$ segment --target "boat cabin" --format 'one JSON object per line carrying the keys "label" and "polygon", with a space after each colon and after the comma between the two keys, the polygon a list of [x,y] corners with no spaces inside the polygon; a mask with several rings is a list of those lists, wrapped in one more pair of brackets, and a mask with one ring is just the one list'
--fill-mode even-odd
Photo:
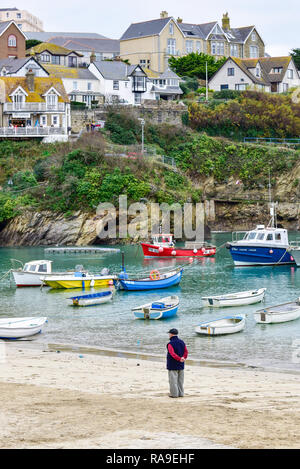
{"label": "boat cabin", "polygon": [[25,264],[23,270],[25,272],[31,273],[48,274],[52,272],[52,261],[44,260],[40,260],[36,261],[32,261]]}
{"label": "boat cabin", "polygon": [[152,243],[157,246],[164,246],[162,247],[170,246],[174,246],[175,243],[173,241],[173,235],[171,234],[156,234],[152,235]]}
{"label": "boat cabin", "polygon": [[271,227],[264,228],[266,227],[263,225],[257,225],[256,229],[250,231],[246,233],[242,241],[242,242],[247,241],[253,243],[273,244],[284,245],[289,245],[288,237],[288,233],[286,229],[283,229]]}

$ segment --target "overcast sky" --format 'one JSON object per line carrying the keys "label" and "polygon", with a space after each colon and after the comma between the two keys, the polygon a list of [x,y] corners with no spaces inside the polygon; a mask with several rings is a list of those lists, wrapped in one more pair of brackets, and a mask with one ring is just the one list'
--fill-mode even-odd
{"label": "overcast sky", "polygon": [[148,3],[140,0],[115,0],[111,4],[107,1],[67,0],[3,0],[0,7],[16,7],[20,9],[25,9],[37,16],[44,22],[44,31],[95,32],[111,38],[118,39],[132,22],[139,22],[158,18],[162,9],[166,10],[170,16],[183,18],[184,22],[199,23],[221,20],[223,13],[228,11],[232,27],[255,25],[266,45],[266,51],[272,55],[287,55],[292,48],[300,47],[300,36],[299,32],[300,18],[300,5],[299,0],[255,0],[244,2],[237,0],[216,0],[212,3],[195,0],[152,0]]}

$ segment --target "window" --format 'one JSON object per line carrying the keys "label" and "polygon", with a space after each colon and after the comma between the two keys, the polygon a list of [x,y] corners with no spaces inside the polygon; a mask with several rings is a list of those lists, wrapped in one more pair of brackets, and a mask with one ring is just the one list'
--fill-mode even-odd
{"label": "window", "polygon": [[259,233],[257,236],[257,240],[263,240],[265,235],[263,234],[265,233]]}
{"label": "window", "polygon": [[251,36],[251,38],[253,42],[256,41],[257,37],[255,32],[253,32]]}
{"label": "window", "polygon": [[119,90],[119,81],[115,80],[113,82],[113,90]]}
{"label": "window", "polygon": [[220,90],[222,90],[229,89],[229,85],[227,84],[222,84],[224,85],[220,85]]}
{"label": "window", "polygon": [[201,53],[202,49],[201,46],[201,41],[196,41],[196,51],[197,53]]}
{"label": "window", "polygon": [[174,26],[172,22],[169,24],[169,34],[173,35],[174,33]]}
{"label": "window", "polygon": [[255,232],[251,232],[250,234],[249,232],[248,240],[252,240],[256,238],[256,234],[258,233]]}
{"label": "window", "polygon": [[71,67],[77,67],[77,57],[73,56],[69,56],[68,59],[68,66]]}
{"label": "window", "polygon": [[224,42],[212,42],[211,45],[211,51],[212,55],[217,55],[221,56],[224,55]]}
{"label": "window", "polygon": [[250,58],[258,58],[258,47],[256,46],[250,46]]}
{"label": "window", "polygon": [[47,95],[46,99],[47,109],[56,109],[57,107],[58,101],[58,97],[55,93],[51,93]]}
{"label": "window", "polygon": [[78,90],[78,82],[77,81],[73,81],[73,90]]}
{"label": "window", "polygon": [[25,101],[25,96],[23,93],[19,92],[15,94],[14,94],[12,98],[13,102],[13,109],[16,110],[20,110],[24,109]]}
{"label": "window", "polygon": [[278,74],[282,73],[282,69],[283,71],[282,67],[274,67],[272,71],[272,73],[277,74]]}
{"label": "window", "polygon": [[88,91],[92,91],[92,84],[93,83],[89,82],[87,84],[87,89]]}
{"label": "window", "polygon": [[235,69],[233,68],[228,68],[227,71],[227,76],[234,76],[235,74]]}
{"label": "window", "polygon": [[282,84],[283,92],[287,92],[289,88],[289,85],[286,83],[284,83]]}
{"label": "window", "polygon": [[230,47],[230,55],[233,57],[238,57],[239,55],[239,49],[237,44],[231,44]]}
{"label": "window", "polygon": [[47,273],[47,264],[43,264],[39,266],[38,271],[38,272]]}
{"label": "window", "polygon": [[18,19],[21,19],[22,16],[21,13],[17,13],[16,16]]}
{"label": "window", "polygon": [[59,65],[60,63],[60,56],[56,55],[53,55],[52,58],[52,64],[54,64]]}
{"label": "window", "polygon": [[59,116],[57,115],[52,115],[51,118],[52,126],[57,127],[59,127]]}
{"label": "window", "polygon": [[246,87],[250,85],[244,83],[242,84],[236,84],[235,86],[235,90],[241,91],[246,90]]}
{"label": "window", "polygon": [[186,53],[192,53],[193,51],[193,41],[187,40],[186,41]]}
{"label": "window", "polygon": [[12,35],[11,34],[8,38],[8,47],[17,47],[17,41],[16,36]]}
{"label": "window", "polygon": [[174,39],[168,39],[167,44],[167,53],[170,55],[175,55],[176,53],[176,40]]}
{"label": "window", "polygon": [[256,77],[260,77],[260,68],[258,67],[256,67]]}
{"label": "window", "polygon": [[281,241],[281,233],[275,233],[275,240],[277,241]]}
{"label": "window", "polygon": [[288,75],[287,75],[289,79],[293,79],[293,70],[292,69],[288,69]]}
{"label": "window", "polygon": [[267,241],[272,241],[273,239],[273,234],[271,233],[269,233],[266,238]]}
{"label": "window", "polygon": [[47,126],[47,116],[45,115],[41,115],[40,118],[40,126],[44,126],[43,127]]}
{"label": "window", "polygon": [[141,94],[139,93],[135,93],[134,96],[134,103],[137,104],[141,104]]}
{"label": "window", "polygon": [[42,62],[50,63],[50,55],[48,54],[41,54],[41,56],[40,57]]}
{"label": "window", "polygon": [[18,24],[19,29],[22,29],[23,26],[22,23],[20,24]]}

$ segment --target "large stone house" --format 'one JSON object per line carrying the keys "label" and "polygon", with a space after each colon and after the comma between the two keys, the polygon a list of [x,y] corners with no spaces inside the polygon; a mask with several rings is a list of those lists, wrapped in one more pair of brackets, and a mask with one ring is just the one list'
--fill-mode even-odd
{"label": "large stone house", "polygon": [[6,22],[0,22],[0,59],[15,58],[25,58],[26,38],[24,34],[14,21],[10,21]]}
{"label": "large stone house", "polygon": [[13,8],[0,8],[0,22],[10,21],[14,21],[22,31],[43,31],[43,24],[41,20],[29,12],[25,10],[21,10],[15,7]]}
{"label": "large stone house", "polygon": [[292,57],[289,56],[285,57],[265,57],[253,59],[241,59],[233,57],[228,58],[221,68],[213,75],[209,81],[209,88],[215,91],[219,91],[228,89],[233,90],[239,90],[254,89],[269,92],[275,92],[279,93],[286,92],[290,89],[300,86],[299,74]]}
{"label": "large stone house", "polygon": [[123,60],[127,59],[132,63],[138,63],[160,73],[164,72],[168,67],[168,59],[172,56],[182,57],[192,52],[199,53],[203,52],[219,58],[232,56],[240,58],[256,58],[265,56],[265,45],[255,26],[232,28],[230,24],[230,20],[227,13],[223,16],[222,26],[216,21],[210,23],[200,24],[184,23],[179,17],[176,21],[173,17],[168,16],[167,12],[162,12],[160,19],[131,24],[120,38],[120,55]]}

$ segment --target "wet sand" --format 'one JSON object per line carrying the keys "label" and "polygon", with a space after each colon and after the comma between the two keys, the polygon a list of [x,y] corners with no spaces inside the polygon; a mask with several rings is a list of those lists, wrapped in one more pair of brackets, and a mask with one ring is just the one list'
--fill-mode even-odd
{"label": "wet sand", "polygon": [[300,374],[295,374],[234,367],[191,366],[187,361],[185,376],[185,398],[173,399],[168,398],[168,379],[164,361],[152,361],[139,358],[125,358],[63,351],[59,353],[32,347],[19,343],[7,343],[5,348],[6,356],[0,366],[0,391],[2,403],[0,411],[0,448],[97,448],[114,449],[149,448],[153,449],[166,448],[180,449],[229,447],[238,448],[300,448]]}

